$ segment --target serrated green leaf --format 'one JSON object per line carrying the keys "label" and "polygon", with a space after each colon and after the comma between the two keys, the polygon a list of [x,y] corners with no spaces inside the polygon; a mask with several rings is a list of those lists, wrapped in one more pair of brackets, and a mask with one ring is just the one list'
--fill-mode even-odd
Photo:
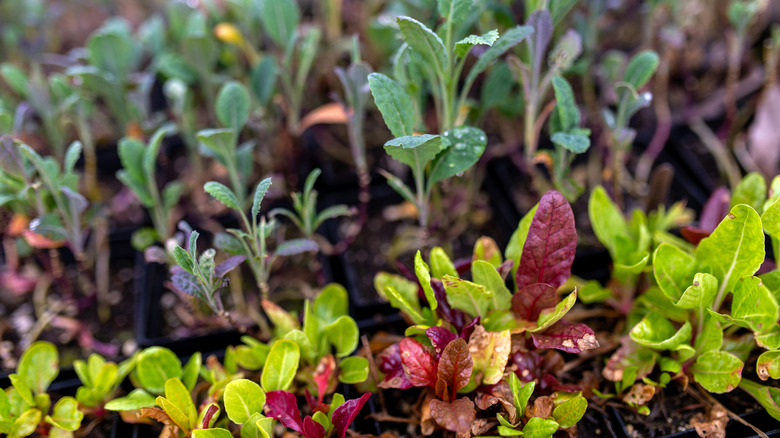
{"label": "serrated green leaf", "polygon": [[470,35],[462,39],[455,44],[454,54],[458,57],[461,58],[467,55],[471,48],[477,45],[483,45],[492,46],[499,37],[500,36],[496,28],[481,35]]}
{"label": "serrated green leaf", "polygon": [[373,73],[368,76],[369,86],[375,103],[381,114],[388,128],[395,137],[399,137],[410,136],[414,134],[415,120],[415,113],[411,98],[407,92],[402,86],[392,79],[380,73]]}
{"label": "serrated green leaf", "polygon": [[481,55],[469,72],[465,82],[465,87],[469,88],[479,74],[485,70],[489,64],[513,47],[521,42],[527,37],[535,31],[532,26],[517,26],[506,31],[500,36],[490,48]]}
{"label": "serrated green leaf", "polygon": [[243,212],[240,201],[232,190],[226,186],[218,182],[210,181],[204,185],[204,191],[216,199],[224,205],[239,212]]}
{"label": "serrated green leaf", "polygon": [[252,218],[256,218],[260,211],[262,201],[271,185],[271,177],[262,180],[257,186],[254,194],[252,208]]}
{"label": "serrated green leaf", "polygon": [[431,167],[429,172],[427,184],[430,187],[437,182],[453,176],[468,169],[477,162],[484,152],[487,142],[487,137],[483,131],[477,128],[463,126],[454,128],[444,133],[441,155],[437,156]]}
{"label": "serrated green leaf", "polygon": [[399,137],[385,143],[384,148],[387,153],[393,158],[411,167],[414,171],[421,170],[425,165],[436,157],[442,149],[442,141],[440,135],[423,134],[425,135],[418,135]]}
{"label": "serrated green leaf", "polygon": [[183,269],[190,274],[194,274],[194,264],[190,254],[185,250],[179,246],[176,246],[173,251],[173,256],[177,264]]}
{"label": "serrated green leaf", "polygon": [[447,61],[447,51],[440,37],[430,29],[422,23],[410,17],[404,16],[398,16],[397,21],[401,33],[405,41],[414,51],[418,53],[428,62],[430,62],[437,74],[441,75],[446,71]]}

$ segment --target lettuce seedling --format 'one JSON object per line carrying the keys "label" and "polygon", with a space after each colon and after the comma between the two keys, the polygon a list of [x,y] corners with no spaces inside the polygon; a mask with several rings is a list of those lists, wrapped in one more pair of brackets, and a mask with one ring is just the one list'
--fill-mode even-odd
{"label": "lettuce seedling", "polygon": [[[458,26],[468,18],[471,10],[471,0],[440,0],[438,4],[438,13],[444,20],[436,33],[422,23],[410,17],[403,16],[396,18],[405,43],[395,57],[395,80],[381,73],[372,73],[369,77],[369,85],[375,101],[390,131],[396,138],[387,142],[384,147],[390,156],[410,167],[414,178],[414,189],[408,187],[397,177],[385,172],[391,186],[408,201],[417,206],[420,226],[427,229],[431,194],[436,183],[465,171],[476,163],[485,150],[487,138],[484,132],[477,128],[462,125],[458,115],[476,78],[493,61],[526,38],[534,30],[526,25],[510,29],[500,36],[496,29],[481,35],[471,35],[456,42],[455,35]],[[423,76],[433,91],[440,135],[427,134],[417,135],[416,130],[421,127],[421,110],[410,90],[422,90],[426,88],[422,81]],[[472,67],[458,93],[458,85],[470,51],[477,45],[489,46]]]}
{"label": "lettuce seedling", "polygon": [[[618,207],[611,199],[602,186],[597,186],[591,193],[588,206],[589,217],[595,236],[608,251],[612,260],[612,267],[609,288],[602,287],[597,281],[593,280],[585,284],[581,291],[580,298],[588,303],[605,301],[623,314],[629,314],[635,303],[635,298],[651,307],[658,302],[653,299],[659,291],[636,291],[641,284],[642,275],[650,269],[652,252],[662,243],[670,243],[687,250],[692,249],[691,245],[670,233],[670,229],[688,224],[691,214],[680,201],[667,210],[662,205],[659,209],[646,214],[638,209],[633,211],[630,218],[626,219]],[[643,296],[637,298],[639,292],[643,292]]]}
{"label": "lettuce seedling", "polygon": [[4,433],[10,438],[18,438],[32,435],[37,432],[57,436],[66,436],[79,429],[84,415],[79,409],[77,400],[72,397],[62,397],[54,406],[50,415],[51,401],[50,396],[47,392],[49,386],[59,373],[59,362],[57,348],[49,342],[41,341],[32,344],[20,359],[16,372],[9,376],[12,387],[0,392],[0,433]]}
{"label": "lettuce seedling", "polygon": [[142,205],[149,210],[154,229],[145,228],[138,231],[134,239],[134,243],[138,250],[143,250],[155,241],[165,244],[173,236],[172,229],[174,222],[172,214],[179,201],[184,187],[182,183],[178,181],[170,182],[163,187],[161,192],[157,180],[157,172],[156,163],[163,139],[173,131],[173,126],[167,125],[157,130],[146,145],[134,138],[128,137],[122,138],[119,143],[118,150],[123,169],[117,172],[116,176],[122,183],[130,189]]}
{"label": "lettuce seedling", "polygon": [[[604,371],[605,377],[616,382],[618,391],[633,388],[624,398],[630,401],[638,386],[664,387],[671,379],[692,379],[708,392],[719,393],[729,392],[739,387],[751,394],[774,417],[780,419],[780,412],[772,398],[774,390],[741,377],[743,368],[757,346],[765,350],[758,358],[756,365],[758,377],[762,380],[779,378],[777,363],[780,353],[780,335],[776,326],[779,317],[777,270],[755,276],[764,261],[764,230],[775,240],[780,233],[776,225],[780,207],[780,201],[775,199],[761,215],[752,207],[746,204],[735,205],[712,233],[701,240],[692,252],[669,243],[661,243],[653,253],[653,270],[658,292],[653,299],[655,307],[634,309],[645,316],[629,331],[629,337],[609,361]],[[656,366],[661,371],[657,382],[649,379]]]}
{"label": "lettuce seedling", "polygon": [[[475,406],[483,411],[500,401],[508,419],[505,427],[517,428],[522,421],[529,430],[542,430],[550,425],[569,427],[575,423],[556,423],[551,410],[539,410],[523,421],[525,411],[518,412],[507,390],[509,383],[504,376],[507,367],[512,366],[523,381],[537,381],[548,398],[538,403],[551,403],[554,398],[580,397],[578,388],[562,384],[543,365],[541,351],[555,349],[575,354],[599,346],[592,330],[583,324],[569,322],[562,319],[576,301],[576,290],[559,302],[557,291],[569,277],[576,246],[576,235],[572,210],[562,193],[551,191],[542,198],[536,208],[520,224],[507,249],[508,262],[503,262],[499,250],[492,240],[483,238],[476,246],[471,264],[471,281],[460,278],[456,267],[440,248],[431,249],[430,268],[419,252],[415,258],[415,281],[386,273],[379,273],[374,281],[378,292],[406,315],[414,325],[406,330],[407,338],[385,350],[380,357],[380,370],[386,374],[379,386],[404,389],[414,386],[429,388],[425,397],[433,422],[422,419],[424,434],[439,426],[458,433],[482,434],[490,429],[475,431],[471,429],[477,414]],[[515,293],[511,292],[504,282],[516,261],[518,266],[513,274]],[[428,306],[422,307],[421,300],[425,300]]]}
{"label": "lettuce seedling", "polygon": [[264,215],[258,219],[262,202],[271,184],[271,178],[266,178],[259,183],[255,189],[251,211],[251,216],[247,216],[239,197],[231,189],[220,183],[212,181],[208,182],[204,185],[204,190],[224,205],[236,212],[240,219],[243,229],[228,229],[226,233],[218,234],[216,238],[216,246],[234,256],[244,257],[251,269],[257,285],[261,292],[263,299],[268,299],[268,279],[272,266],[278,257],[284,257],[318,250],[317,242],[307,239],[292,239],[279,244],[273,252],[269,251],[266,242],[276,225],[273,219],[269,223]]}

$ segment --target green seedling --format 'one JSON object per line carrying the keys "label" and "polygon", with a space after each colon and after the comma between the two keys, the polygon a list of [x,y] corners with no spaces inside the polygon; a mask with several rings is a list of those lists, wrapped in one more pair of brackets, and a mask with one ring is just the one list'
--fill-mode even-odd
{"label": "green seedling", "polygon": [[222,126],[222,129],[214,129],[202,130],[197,133],[197,137],[201,145],[201,153],[214,158],[227,169],[231,187],[237,197],[239,206],[245,207],[247,203],[247,181],[252,170],[254,142],[249,142],[239,145],[240,133],[248,121],[250,110],[250,97],[246,88],[240,83],[233,81],[226,84],[222,87],[218,95],[215,106],[217,118]]}
{"label": "green seedling", "polygon": [[184,187],[182,183],[176,181],[166,184],[161,191],[157,181],[156,162],[164,137],[172,132],[172,127],[168,125],[157,130],[146,145],[137,139],[126,137],[119,141],[119,155],[122,163],[123,169],[117,172],[117,178],[134,193],[136,197],[143,206],[149,209],[154,229],[143,229],[134,235],[134,245],[141,251],[156,241],[164,244],[172,237],[173,217],[173,210],[178,203]]}
{"label": "green seedling", "polygon": [[[735,205],[710,235],[700,240],[694,250],[664,242],[654,250],[652,267],[657,285],[645,292],[658,291],[653,298],[632,310],[642,318],[629,332],[629,337],[607,364],[604,375],[615,382],[618,392],[633,388],[624,398],[631,402],[637,385],[664,387],[670,380],[686,377],[698,383],[704,390],[714,393],[726,393],[739,387],[750,393],[774,418],[780,418],[780,412],[771,400],[775,390],[743,378],[743,369],[757,346],[764,350],[756,362],[757,374],[760,380],[777,379],[780,341],[776,322],[780,316],[777,296],[780,274],[775,270],[759,276],[754,276],[764,261],[764,231],[775,241],[780,231],[775,225],[780,211],[780,202],[775,195],[768,200],[757,196],[748,196],[756,199],[765,211],[760,215],[752,206],[742,203]],[[746,188],[740,196],[752,192]],[[650,412],[646,406],[640,406],[646,412]],[[759,192],[767,193],[764,186]]]}
{"label": "green seedling", "polygon": [[[500,36],[496,30],[480,35],[470,35],[460,40],[455,39],[458,26],[470,16],[471,2],[466,0],[438,1],[438,13],[444,20],[436,33],[422,23],[410,17],[400,16],[397,20],[405,44],[399,49],[394,62],[395,80],[380,73],[369,74],[369,83],[374,100],[391,132],[396,138],[385,143],[385,149],[390,156],[410,167],[414,178],[414,189],[407,187],[401,179],[388,173],[384,173],[393,188],[417,207],[420,226],[424,231],[428,226],[431,194],[436,183],[465,171],[476,163],[484,151],[487,141],[486,135],[478,128],[463,126],[458,116],[478,75],[493,61],[531,34],[534,30],[526,25],[510,29]],[[426,85],[430,87],[435,104],[440,135],[415,135],[421,126],[421,93]],[[477,45],[490,46],[471,68],[459,93],[458,85],[470,51]]]}
{"label": "green seedling", "polygon": [[138,354],[118,364],[106,360],[98,354],[91,354],[87,361],[81,360],[74,361],[74,369],[82,384],[76,391],[76,400],[84,407],[95,410],[99,410],[108,402],[113,399],[119,386],[135,367],[137,363]]}
{"label": "green seedling", "polygon": [[13,387],[0,392],[0,432],[5,434],[10,438],[26,437],[42,431],[51,436],[69,436],[80,427],[84,414],[80,412],[77,400],[72,397],[64,397],[58,400],[52,408],[50,396],[47,392],[49,386],[59,374],[59,362],[57,348],[51,343],[41,341],[32,344],[19,361],[16,372],[9,376]]}
{"label": "green seedling", "polygon": [[318,245],[322,247],[328,243],[326,239],[316,234],[319,227],[327,220],[333,218],[352,215],[353,213],[351,209],[345,205],[341,204],[332,206],[325,209],[318,213],[316,209],[318,197],[318,193],[314,188],[315,181],[321,173],[320,169],[315,169],[308,176],[305,182],[303,192],[297,192],[292,194],[293,206],[293,210],[282,208],[273,209],[269,212],[268,216],[272,218],[276,216],[283,216],[289,219],[301,232],[306,239],[319,242]]}
{"label": "green seedling", "polygon": [[643,292],[644,297],[639,297],[638,287],[644,274],[652,267],[651,257],[656,248],[663,243],[669,243],[689,251],[693,248],[688,242],[670,233],[671,229],[686,225],[690,220],[691,213],[685,209],[684,203],[678,202],[667,210],[662,206],[648,214],[636,209],[627,220],[603,187],[597,186],[591,193],[588,206],[589,217],[595,236],[608,251],[612,260],[612,288],[605,288],[596,281],[590,281],[584,284],[580,292],[580,298],[585,302],[607,302],[622,313],[628,315],[635,303],[635,299],[652,304],[658,291],[649,293]]}
{"label": "green seedling", "polygon": [[129,133],[132,128],[131,123],[138,124],[142,119],[142,109],[132,101],[128,91],[133,88],[131,73],[135,71],[140,53],[140,48],[132,34],[129,23],[121,19],[114,19],[108,21],[91,35],[86,46],[86,60],[88,64],[70,67],[66,70],[66,74],[76,79],[78,85],[82,90],[82,98],[87,95],[99,98],[105,102],[114,118],[120,133]]}
{"label": "green seedling", "polygon": [[293,239],[280,243],[272,253],[267,246],[267,241],[276,225],[272,219],[269,223],[264,215],[258,219],[262,202],[271,183],[271,178],[266,178],[257,185],[254,195],[250,216],[247,216],[237,195],[227,187],[217,182],[212,181],[204,184],[204,190],[224,205],[233,210],[239,215],[243,229],[229,229],[227,233],[218,234],[216,240],[216,247],[235,256],[243,256],[252,270],[256,283],[264,299],[268,298],[268,279],[274,263],[278,257],[284,257],[318,250],[317,242],[307,239]]}

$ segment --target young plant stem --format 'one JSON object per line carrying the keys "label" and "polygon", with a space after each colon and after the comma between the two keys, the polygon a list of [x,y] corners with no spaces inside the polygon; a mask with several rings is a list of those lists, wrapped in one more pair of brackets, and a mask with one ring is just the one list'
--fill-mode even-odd
{"label": "young plant stem", "polygon": [[88,119],[84,105],[79,105],[78,112],[76,119],[76,126],[80,140],[83,146],[84,160],[84,170],[85,186],[86,192],[90,200],[94,202],[100,201],[101,196],[97,181],[97,161],[95,145],[91,131],[88,124]]}

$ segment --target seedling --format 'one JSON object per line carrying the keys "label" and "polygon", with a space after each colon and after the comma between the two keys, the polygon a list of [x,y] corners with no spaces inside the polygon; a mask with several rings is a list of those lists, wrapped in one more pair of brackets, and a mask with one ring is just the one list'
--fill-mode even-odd
{"label": "seedling", "polygon": [[[428,226],[431,194],[436,183],[465,171],[476,163],[486,148],[487,137],[480,129],[466,126],[458,118],[460,108],[464,106],[470,89],[478,76],[493,61],[527,37],[534,30],[527,26],[514,27],[500,36],[496,30],[481,35],[471,35],[456,42],[455,35],[457,26],[466,20],[471,10],[471,2],[466,0],[443,1],[438,2],[438,13],[445,20],[436,33],[422,23],[410,17],[400,16],[397,21],[405,42],[395,57],[395,80],[380,73],[369,74],[369,83],[374,100],[391,132],[396,138],[387,142],[384,147],[388,154],[411,168],[414,179],[414,189],[407,187],[400,178],[384,172],[391,186],[407,200],[417,207],[420,226],[424,231]],[[414,80],[423,76],[433,91],[440,135],[425,134],[415,135],[421,124],[420,94],[412,94],[409,90],[424,90],[424,83]],[[458,83],[470,51],[476,45],[489,46],[470,70],[458,94]]]}
{"label": "seedling", "polygon": [[[562,319],[576,301],[576,290],[559,302],[556,290],[569,278],[576,242],[573,215],[567,201],[559,192],[548,192],[533,211],[521,222],[507,249],[508,262],[504,263],[496,245],[489,239],[481,239],[475,248],[471,269],[472,281],[461,280],[454,265],[439,247],[431,250],[430,269],[418,251],[415,261],[416,282],[394,275],[380,272],[375,279],[376,290],[415,324],[406,330],[407,338],[387,349],[380,357],[380,370],[386,374],[379,386],[405,389],[413,386],[430,388],[425,402],[438,426],[459,433],[469,432],[476,416],[475,405],[483,393],[502,398],[501,391],[490,385],[507,385],[503,373],[512,364],[525,381],[535,381],[560,393],[561,400],[579,397],[577,414],[560,424],[554,420],[564,416],[540,411],[524,424],[530,430],[569,427],[578,421],[584,411],[580,394],[566,395],[573,389],[561,384],[541,366],[540,350],[553,349],[576,353],[599,346],[592,330],[583,324],[569,322]],[[526,411],[518,412],[511,399],[502,404],[508,419],[502,425],[511,429],[518,427]],[[513,274],[516,291],[512,295],[505,283],[505,276],[511,272],[513,265],[519,266]],[[513,345],[524,346],[516,353],[509,356]],[[428,304],[424,308],[420,302],[423,295]],[[482,411],[487,407],[478,403],[477,407]]]}
{"label": "seedling", "polygon": [[49,386],[59,374],[59,362],[57,348],[51,343],[41,341],[32,344],[22,357],[15,373],[9,376],[13,387],[0,392],[0,433],[4,433],[10,438],[26,437],[42,431],[53,436],[65,436],[79,429],[84,415],[79,409],[77,400],[72,397],[63,397],[55,404],[50,415],[51,398],[47,391]]}
{"label": "seedling", "polygon": [[316,209],[318,194],[314,187],[316,180],[321,173],[320,169],[315,169],[308,176],[305,182],[303,192],[297,192],[292,194],[293,206],[293,210],[283,208],[279,208],[271,210],[268,215],[272,218],[276,216],[285,216],[302,232],[304,237],[312,241],[317,241],[319,247],[330,247],[325,238],[319,237],[316,233],[318,229],[326,220],[342,216],[348,216],[353,214],[350,208],[342,204],[329,207],[318,213]]}
{"label": "seedling", "polygon": [[172,127],[168,125],[157,130],[146,145],[137,139],[126,137],[119,141],[119,154],[123,167],[117,174],[117,178],[132,191],[143,206],[149,209],[154,228],[153,230],[143,229],[136,233],[140,236],[151,236],[151,238],[136,238],[135,242],[140,242],[137,249],[142,250],[151,245],[155,240],[164,244],[172,237],[173,217],[173,210],[178,203],[184,187],[180,182],[176,181],[166,184],[161,193],[157,181],[156,162],[163,139],[172,132]]}
{"label": "seedling", "polygon": [[204,184],[204,190],[223,204],[237,213],[241,219],[243,230],[229,228],[228,233],[218,234],[217,239],[217,247],[235,256],[244,256],[251,269],[257,285],[261,292],[263,299],[268,299],[268,279],[274,263],[279,256],[284,257],[318,250],[316,242],[306,239],[294,239],[286,241],[278,245],[272,253],[269,249],[266,242],[276,225],[274,220],[267,222],[265,216],[261,216],[258,220],[262,201],[271,183],[271,178],[266,178],[257,185],[254,195],[251,211],[251,216],[247,216],[241,205],[240,198],[227,187],[217,182],[212,181]]}

